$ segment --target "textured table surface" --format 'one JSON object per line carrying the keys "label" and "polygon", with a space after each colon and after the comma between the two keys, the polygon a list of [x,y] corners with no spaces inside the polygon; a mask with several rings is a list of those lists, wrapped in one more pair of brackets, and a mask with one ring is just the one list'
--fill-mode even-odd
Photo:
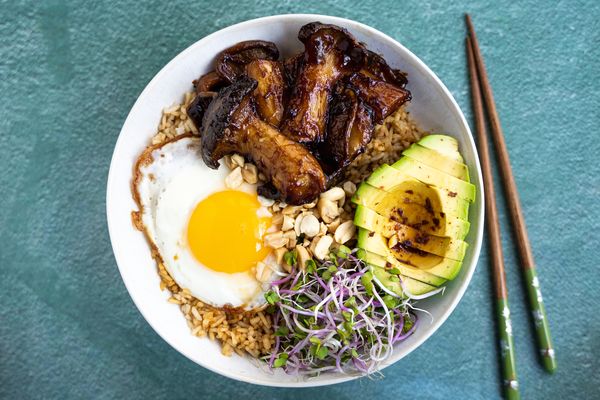
{"label": "textured table surface", "polygon": [[[600,119],[600,56],[599,3],[557,1],[551,6],[533,2],[455,1],[446,5],[421,2],[326,0],[313,3],[286,1],[219,1],[217,6],[199,1],[107,2],[18,1],[0,3],[0,272],[0,398],[112,398],[257,398],[339,398],[492,399],[500,396],[487,249],[485,243],[475,276],[461,303],[440,330],[419,349],[386,371],[384,380],[364,379],[331,387],[299,390],[265,388],[228,380],[193,364],[167,345],[143,319],[131,301],[120,278],[109,244],[105,214],[105,186],[111,154],[123,121],[139,93],[160,68],[187,46],[208,34],[236,22],[272,14],[306,12],[341,16],[367,23],[402,42],[434,70],[453,93],[467,116],[471,117],[463,43],[464,35],[463,11],[472,13],[493,85],[539,269],[559,363],[556,376],[547,375],[538,364],[513,244],[507,234],[504,241],[519,374],[524,398],[600,399],[600,304],[598,248],[600,243],[600,140],[598,130]],[[508,233],[505,206],[501,203],[501,222]]]}

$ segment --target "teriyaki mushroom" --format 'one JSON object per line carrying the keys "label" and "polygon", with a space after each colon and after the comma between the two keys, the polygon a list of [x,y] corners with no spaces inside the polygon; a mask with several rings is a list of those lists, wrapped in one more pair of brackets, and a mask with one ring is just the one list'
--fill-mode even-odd
{"label": "teriyaki mushroom", "polygon": [[370,77],[361,73],[356,73],[349,77],[348,81],[351,88],[357,93],[358,97],[370,107],[373,111],[374,119],[375,123],[380,124],[388,116],[397,110],[398,108],[411,99],[411,94],[408,90],[390,83]]}
{"label": "teriyaki mushroom", "polygon": [[278,127],[282,119],[284,110],[283,99],[285,85],[282,71],[282,67],[280,63],[276,61],[264,60],[255,60],[246,65],[246,75],[257,81],[257,86],[254,95],[258,112],[264,121],[276,127]]}
{"label": "teriyaki mushroom", "polygon": [[399,87],[404,88],[408,81],[405,73],[398,69],[394,69],[390,67],[382,56],[369,50],[366,50],[366,58],[364,67],[360,71],[360,73],[369,77],[381,80]]}
{"label": "teriyaki mushroom", "polygon": [[203,75],[197,79],[192,82],[198,94],[204,92],[215,92],[229,84],[230,83],[214,71],[212,71]]}
{"label": "teriyaki mushroom", "polygon": [[199,130],[200,130],[202,124],[202,120],[207,109],[213,99],[217,94],[216,92],[209,91],[205,92],[199,92],[192,102],[189,105],[186,111],[189,117]]}
{"label": "teriyaki mushroom", "polygon": [[371,140],[374,128],[372,110],[359,99],[354,91],[339,84],[339,87],[334,95],[330,105],[327,135],[324,142],[318,147],[319,157],[327,174],[331,177],[339,175],[339,171],[349,165],[357,156],[363,152],[366,146]]}
{"label": "teriyaki mushroom", "polygon": [[328,105],[330,94],[336,82],[342,77],[361,68],[364,63],[365,49],[347,30],[336,26],[315,22],[303,26],[300,31],[298,37],[305,45],[305,49],[300,68],[293,86],[282,127],[283,133],[291,139],[300,143],[315,144],[324,140],[326,128]]}
{"label": "teriyaki mushroom", "polygon": [[219,53],[216,59],[216,72],[222,77],[231,83],[244,74],[246,65],[255,60],[277,60],[279,57],[279,51],[277,47],[274,43],[267,41],[255,40],[239,42],[235,45],[228,48]]}
{"label": "teriyaki mushroom", "polygon": [[316,158],[303,146],[287,138],[273,126],[263,120],[257,115],[252,94],[257,87],[257,82],[253,79],[243,75],[231,85],[220,91],[210,104],[204,115],[201,126],[202,136],[202,156],[207,166],[216,169],[219,165],[218,160],[226,155],[237,153],[253,161],[271,184],[282,199],[289,204],[299,205],[312,201],[326,188],[326,177]]}

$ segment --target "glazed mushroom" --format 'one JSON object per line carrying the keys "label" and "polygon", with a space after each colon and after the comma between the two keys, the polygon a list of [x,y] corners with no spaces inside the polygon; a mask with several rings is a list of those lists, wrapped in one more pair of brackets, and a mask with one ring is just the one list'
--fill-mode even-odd
{"label": "glazed mushroom", "polygon": [[193,81],[193,84],[198,94],[204,92],[216,92],[220,89],[230,83],[214,71],[212,71],[203,75],[196,80]]}
{"label": "glazed mushroom", "polygon": [[227,154],[238,153],[253,161],[270,182],[284,201],[290,204],[302,204],[311,201],[325,189],[326,179],[322,169],[315,157],[303,146],[285,137],[275,128],[259,118],[255,110],[252,94],[258,85],[254,79],[242,76],[230,86],[221,90],[208,107],[202,120],[202,156],[208,166],[215,169],[219,166],[218,160]]}
{"label": "glazed mushroom", "polygon": [[351,163],[357,156],[363,152],[366,146],[371,140],[374,127],[372,112],[356,95],[353,90],[342,87],[334,96],[330,106],[328,126],[326,139],[319,148],[319,157],[325,166],[325,171],[331,176]]}
{"label": "glazed mushroom", "polygon": [[394,69],[389,66],[383,57],[369,50],[366,50],[366,59],[364,67],[360,71],[360,73],[372,78],[382,80],[385,82],[404,88],[408,82],[405,73],[404,73],[398,69]]}
{"label": "glazed mushroom", "polygon": [[372,109],[375,123],[380,124],[386,117],[394,112],[403,104],[411,99],[411,93],[407,90],[403,88],[386,82],[382,80],[375,79],[367,76],[361,73],[351,75],[348,80],[349,84],[356,93],[358,97]]}
{"label": "glazed mushroom", "polygon": [[282,119],[284,110],[283,101],[284,87],[285,87],[282,68],[279,62],[266,60],[255,60],[246,65],[246,75],[257,81],[257,87],[254,94],[258,113],[264,121],[276,127],[278,127]]}
{"label": "glazed mushroom", "polygon": [[302,65],[302,61],[304,57],[304,53],[299,53],[295,55],[288,58],[283,61],[284,76],[286,87],[292,87],[296,80],[298,74]]}
{"label": "glazed mushroom", "polygon": [[321,142],[324,138],[326,125],[328,104],[329,97],[335,83],[342,77],[361,68],[365,57],[364,47],[345,29],[332,25],[327,25],[316,22],[302,26],[298,36],[305,46],[305,50],[301,65],[293,87],[282,126],[283,133],[291,139],[295,141],[308,144]]}
{"label": "glazed mushroom", "polygon": [[216,72],[223,78],[232,83],[239,77],[244,74],[246,65],[255,60],[277,60],[279,57],[279,51],[274,43],[266,41],[253,40],[240,42],[222,51],[216,58]]}
{"label": "glazed mushroom", "polygon": [[216,92],[200,92],[189,105],[187,109],[187,113],[189,117],[200,131],[203,117],[209,105],[217,94]]}

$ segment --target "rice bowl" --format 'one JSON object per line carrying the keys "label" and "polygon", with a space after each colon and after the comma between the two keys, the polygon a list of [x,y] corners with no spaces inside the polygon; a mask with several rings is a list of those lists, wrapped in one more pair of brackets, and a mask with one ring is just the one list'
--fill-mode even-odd
{"label": "rice bowl", "polygon": [[[466,163],[470,168],[472,178],[480,193],[471,212],[472,229],[469,238],[471,246],[458,279],[448,286],[443,298],[434,299],[425,305],[434,316],[434,323],[421,329],[394,351],[391,361],[396,361],[418,346],[443,323],[462,295],[474,270],[481,243],[481,216],[482,212],[480,173],[474,145],[464,118],[448,92],[428,69],[408,51],[384,35],[355,22],[330,17],[293,15],[272,17],[246,22],[218,32],[200,41],[182,53],[164,68],[141,95],[126,122],[116,147],[110,174],[107,195],[107,210],[112,243],[123,278],[137,306],[155,330],[177,349],[198,363],[230,377],[254,383],[281,386],[306,386],[327,384],[344,381],[353,377],[333,374],[323,375],[310,380],[298,379],[280,373],[271,374],[257,368],[247,360],[239,358],[222,358],[220,349],[212,343],[195,340],[189,333],[188,326],[180,317],[177,307],[166,302],[166,294],[160,292],[158,276],[139,233],[124,224],[123,219],[134,207],[123,191],[131,178],[127,165],[145,146],[156,133],[162,109],[181,102],[183,94],[189,90],[189,83],[208,67],[195,55],[214,54],[221,49],[224,42],[233,43],[243,38],[265,38],[277,42],[284,51],[292,51],[294,44],[284,42],[301,24],[317,19],[347,27],[359,38],[391,59],[410,74],[409,87],[416,95],[408,110],[416,121],[426,130],[453,132],[463,148]],[[179,133],[176,115],[172,121],[165,120],[160,133],[166,137]],[[172,301],[181,303],[190,316],[199,313],[193,304],[187,304],[184,293]],[[396,115],[396,125],[408,122],[405,113]],[[167,275],[161,273],[163,285],[169,287]],[[122,243],[127,243],[132,251],[126,253]],[[395,129],[393,118],[388,127],[378,129]],[[418,131],[409,128],[407,132],[418,135]]]}

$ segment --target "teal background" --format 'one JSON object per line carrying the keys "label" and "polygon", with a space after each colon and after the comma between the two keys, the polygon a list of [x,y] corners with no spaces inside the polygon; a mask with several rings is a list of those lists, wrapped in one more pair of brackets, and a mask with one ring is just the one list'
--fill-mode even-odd
{"label": "teal background", "polygon": [[105,185],[113,147],[130,107],[151,78],[174,56],[201,37],[234,23],[261,16],[297,12],[321,13],[351,18],[372,26],[399,40],[430,66],[447,85],[471,122],[465,55],[463,11],[472,13],[495,94],[536,257],[559,363],[556,376],[547,375],[538,364],[535,345],[504,205],[500,202],[519,376],[524,399],[600,399],[599,239],[600,197],[599,137],[600,7],[597,1],[513,2],[482,1],[426,2],[323,0],[318,2],[268,1],[222,1],[211,4],[199,1],[108,2],[0,1],[0,365],[0,398],[123,399],[168,398],[255,399],[332,398],[491,399],[501,396],[487,247],[483,248],[481,260],[467,293],[447,322],[422,347],[386,371],[384,379],[364,379],[331,387],[300,390],[265,388],[236,382],[216,375],[192,363],[168,346],[147,324],[132,303],[118,273],[107,234],[105,211]]}

